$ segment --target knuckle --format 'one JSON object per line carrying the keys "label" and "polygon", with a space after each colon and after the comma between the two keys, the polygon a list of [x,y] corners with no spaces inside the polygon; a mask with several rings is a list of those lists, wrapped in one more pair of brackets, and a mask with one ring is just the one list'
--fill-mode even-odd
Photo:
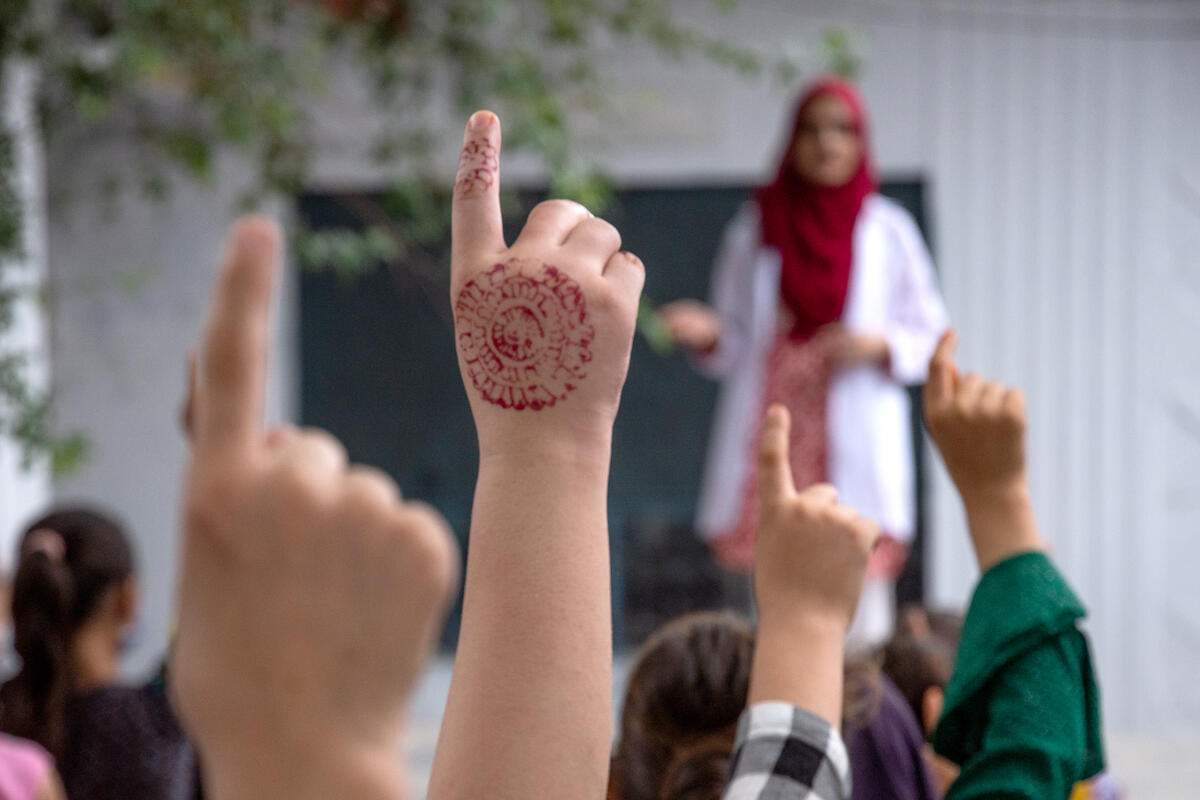
{"label": "knuckle", "polygon": [[598,234],[615,242],[616,247],[619,249],[622,242],[622,237],[618,229],[611,223],[606,220],[596,217],[593,221]]}
{"label": "knuckle", "polygon": [[353,506],[387,508],[398,498],[399,494],[395,484],[386,474],[374,468],[355,466],[347,475],[343,483],[343,495],[345,502]]}
{"label": "knuckle", "polygon": [[272,472],[269,487],[270,491],[281,498],[285,506],[295,510],[306,509],[315,511],[324,508],[333,493],[334,482],[329,479],[328,471],[320,468],[310,461],[298,458],[286,458],[279,461]]}
{"label": "knuckle", "polygon": [[590,213],[583,205],[574,201],[563,199],[550,199],[539,202],[531,212],[530,216],[537,214],[538,216],[545,215],[574,214],[581,212]]}
{"label": "knuckle", "polygon": [[457,543],[445,518],[433,508],[423,503],[407,503],[401,513],[397,540],[411,564],[414,575],[424,579],[429,590],[440,595],[446,593],[457,583],[459,564],[459,551]]}

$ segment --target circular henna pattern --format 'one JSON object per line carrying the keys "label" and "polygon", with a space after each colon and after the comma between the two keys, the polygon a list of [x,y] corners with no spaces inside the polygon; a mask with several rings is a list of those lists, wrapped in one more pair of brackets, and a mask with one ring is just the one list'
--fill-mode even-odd
{"label": "circular henna pattern", "polygon": [[466,372],[484,400],[504,408],[542,410],[565,398],[586,375],[594,331],[587,318],[585,299],[579,285],[554,267],[516,259],[497,265],[466,283],[455,302],[456,333]]}

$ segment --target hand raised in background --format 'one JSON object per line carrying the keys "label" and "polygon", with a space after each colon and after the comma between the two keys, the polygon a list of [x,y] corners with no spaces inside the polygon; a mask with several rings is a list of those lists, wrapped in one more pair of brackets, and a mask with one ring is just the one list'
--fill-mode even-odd
{"label": "hand raised in background", "polygon": [[235,224],[215,292],[194,391],[191,461],[186,474],[178,637],[172,660],[173,692],[185,723],[200,749],[214,797],[394,797],[404,789],[398,758],[405,705],[427,655],[456,580],[457,560],[452,538],[442,517],[426,507],[402,501],[392,480],[374,470],[347,465],[345,449],[328,433],[283,428],[265,432],[262,419],[268,334],[268,307],[279,259],[279,230],[269,220],[248,217]]}
{"label": "hand raised in background", "polygon": [[780,404],[770,407],[763,425],[759,455],[760,519],[757,538],[755,589],[761,615],[802,613],[848,627],[857,607],[868,557],[879,533],[878,526],[851,508],[838,503],[836,489],[828,484],[818,484],[798,492],[794,485],[788,456],[789,412]]}
{"label": "hand raised in background", "polygon": [[591,215],[583,206],[567,200],[550,200],[535,206],[511,248],[504,240],[499,194],[500,122],[492,112],[479,111],[468,121],[454,189],[452,232],[451,299],[460,367],[479,434],[482,454],[595,444],[607,449],[623,383],[627,373],[639,295],[645,279],[639,258],[621,250],[621,236],[612,225]]}
{"label": "hand raised in background", "polygon": [[790,467],[788,448],[790,417],[785,407],[773,405],[764,420],[759,455],[760,520],[757,535],[754,583],[759,615],[759,627],[749,702],[785,701],[818,714],[835,727],[840,726],[844,637],[858,605],[869,555],[880,532],[876,524],[837,502],[837,490],[824,483],[797,492]]}
{"label": "hand raised in background", "polygon": [[970,373],[961,376],[953,359],[957,338],[952,330],[943,335],[930,362],[929,377],[924,389],[924,408],[927,428],[964,503],[979,564],[983,570],[1012,554],[1045,548],[1034,522],[1027,481],[1025,439],[1026,429],[1025,400],[1021,391]]}

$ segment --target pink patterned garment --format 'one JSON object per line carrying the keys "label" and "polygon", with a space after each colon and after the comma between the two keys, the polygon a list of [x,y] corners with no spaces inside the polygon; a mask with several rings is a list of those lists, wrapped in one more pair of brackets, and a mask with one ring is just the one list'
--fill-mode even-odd
{"label": "pink patterned garment", "polygon": [[[773,403],[780,403],[789,410],[792,422],[789,439],[789,452],[794,481],[799,490],[828,479],[827,402],[832,379],[832,368],[826,356],[811,340],[800,342],[791,338],[786,330],[781,330],[774,342],[766,364],[766,390],[758,424],[752,441],[740,512],[733,529],[712,541],[712,546],[718,560],[725,568],[736,572],[751,573],[753,569],[759,510],[757,490],[757,450],[766,409]],[[894,578],[900,574],[907,557],[907,546],[885,533],[881,538],[868,563],[867,576]]]}
{"label": "pink patterned garment", "polygon": [[52,767],[51,758],[43,749],[34,743],[0,734],[0,800],[34,800],[45,786]]}
{"label": "pink patterned garment", "polygon": [[791,339],[786,331],[781,330],[774,342],[766,364],[767,379],[760,419],[750,446],[752,450],[742,494],[741,509],[734,528],[712,542],[718,560],[728,569],[747,574],[753,570],[755,541],[759,515],[759,501],[757,491],[757,449],[766,408],[775,403],[781,403],[789,410],[792,422],[789,440],[790,462],[796,486],[800,489],[827,479],[826,406],[832,372],[827,359],[817,346]]}

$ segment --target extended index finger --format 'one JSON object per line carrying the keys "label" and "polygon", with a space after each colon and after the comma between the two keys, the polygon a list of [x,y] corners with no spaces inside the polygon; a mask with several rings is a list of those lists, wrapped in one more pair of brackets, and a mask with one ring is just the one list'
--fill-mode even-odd
{"label": "extended index finger", "polygon": [[790,464],[789,451],[790,415],[786,408],[778,404],[773,404],[768,410],[763,423],[759,449],[758,479],[759,483],[759,494],[764,507],[774,505],[792,496],[796,491]]}
{"label": "extended index finger", "polygon": [[497,254],[506,249],[503,232],[499,193],[499,161],[501,146],[500,120],[491,111],[478,111],[468,120],[453,192],[452,227],[452,260],[456,265],[464,259],[475,260]]}
{"label": "extended index finger", "polygon": [[269,305],[279,257],[280,235],[277,225],[267,218],[251,216],[239,219],[233,227],[227,247],[225,261],[218,276],[203,348],[200,388],[196,405],[196,445],[203,448],[243,446],[254,441],[262,425],[267,353]]}
{"label": "extended index finger", "polygon": [[957,342],[957,334],[953,329],[945,331],[940,339],[930,362],[927,381],[924,390],[924,403],[927,409],[937,409],[946,405],[953,399],[957,372],[954,360],[954,353]]}

